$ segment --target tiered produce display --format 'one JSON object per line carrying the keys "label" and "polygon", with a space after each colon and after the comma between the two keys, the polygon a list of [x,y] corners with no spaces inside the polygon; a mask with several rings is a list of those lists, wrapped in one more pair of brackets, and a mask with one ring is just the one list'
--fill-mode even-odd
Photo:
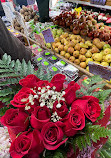
{"label": "tiered produce display", "polygon": [[[104,66],[111,66],[111,49],[110,45],[105,43],[104,41],[100,41],[100,39],[98,38],[93,39],[93,41],[88,40],[84,40],[80,35],[75,35],[64,32],[60,31],[60,29],[58,30],[55,29],[55,32],[53,29],[53,35],[57,30],[57,33],[61,33],[60,37],[55,38],[55,42],[52,45],[53,50],[57,53],[58,53],[62,56],[78,65],[80,65],[80,67],[85,68],[88,70],[88,68],[87,66],[89,61],[92,61],[96,63],[100,64]],[[57,36],[56,34],[55,36]]]}
{"label": "tiered produce display", "polygon": [[107,41],[110,45],[111,41],[111,37],[110,30],[108,27],[107,29],[102,25],[104,24],[100,25],[100,23],[98,26],[97,22],[92,16],[88,15],[89,16],[82,15],[78,16],[76,12],[73,13],[69,12],[65,12],[61,13],[58,17],[57,15],[53,20],[54,24],[61,26],[67,29],[67,31],[74,32],[72,33],[78,35],[80,34],[82,36],[87,36],[91,38],[91,39],[96,38],[100,38],[100,40],[105,41]]}

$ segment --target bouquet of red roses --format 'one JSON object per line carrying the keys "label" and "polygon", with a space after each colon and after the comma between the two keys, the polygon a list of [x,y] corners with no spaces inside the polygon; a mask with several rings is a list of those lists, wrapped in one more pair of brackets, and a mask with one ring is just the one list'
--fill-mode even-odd
{"label": "bouquet of red roses", "polygon": [[[99,99],[93,96],[84,96],[77,98],[76,91],[80,89],[79,85],[73,81],[68,84],[64,86],[65,79],[65,75],[60,74],[56,74],[52,79],[50,83],[46,80],[41,80],[34,75],[29,75],[23,79],[20,80],[19,83],[22,87],[20,91],[15,95],[11,103],[15,107],[7,110],[5,114],[1,119],[1,123],[8,128],[8,130],[11,140],[10,154],[12,158],[20,158],[24,157],[29,158],[36,158],[43,157],[47,151],[56,151],[61,148],[64,150],[66,146],[72,142],[78,135],[84,135],[85,131],[84,130],[89,123],[91,128],[87,128],[92,135],[93,131],[92,140],[94,137],[95,131],[94,130],[92,125],[96,122],[97,118],[101,116],[101,108],[99,104]],[[103,130],[108,134],[108,128]],[[104,138],[106,135],[104,132]],[[95,129],[97,130],[99,126]],[[64,157],[66,157],[63,153]],[[86,141],[87,143],[87,138]]]}

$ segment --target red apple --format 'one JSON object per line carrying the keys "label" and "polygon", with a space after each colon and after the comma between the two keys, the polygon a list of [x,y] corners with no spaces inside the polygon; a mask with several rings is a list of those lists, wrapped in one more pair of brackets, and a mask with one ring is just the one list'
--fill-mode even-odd
{"label": "red apple", "polygon": [[111,46],[111,38],[108,42]]}
{"label": "red apple", "polygon": [[101,34],[99,36],[100,40],[104,41],[105,39],[105,37],[103,33],[99,33]]}
{"label": "red apple", "polygon": [[94,36],[95,38],[99,37],[99,32],[98,31],[94,31]]}
{"label": "red apple", "polygon": [[85,36],[87,36],[88,32],[88,31],[84,29],[80,31],[80,35]]}
{"label": "red apple", "polygon": [[106,41],[110,40],[110,35],[107,33],[104,34],[105,38],[105,42]]}
{"label": "red apple", "polygon": [[88,33],[88,37],[93,37],[94,34],[93,31],[91,31]]}
{"label": "red apple", "polygon": [[80,31],[79,28],[75,28],[77,27],[73,28],[73,33],[77,35],[81,32]]}

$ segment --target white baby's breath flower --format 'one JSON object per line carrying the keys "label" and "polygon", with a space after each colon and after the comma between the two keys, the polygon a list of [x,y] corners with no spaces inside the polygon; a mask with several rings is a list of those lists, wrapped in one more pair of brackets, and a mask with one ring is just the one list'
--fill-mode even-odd
{"label": "white baby's breath flower", "polygon": [[34,95],[34,98],[37,99],[38,99],[38,95]]}
{"label": "white baby's breath flower", "polygon": [[53,109],[53,102],[49,102],[48,104],[47,102],[47,107],[51,109]]}
{"label": "white baby's breath flower", "polygon": [[58,108],[60,108],[62,106],[59,102],[56,106]]}
{"label": "white baby's breath flower", "polygon": [[62,91],[62,95],[65,95],[65,91]]}
{"label": "white baby's breath flower", "polygon": [[53,87],[54,91],[56,88],[54,85]]}
{"label": "white baby's breath flower", "polygon": [[62,118],[58,116],[57,112],[54,112],[51,117],[51,120],[54,122],[56,122],[60,120]]}
{"label": "white baby's breath flower", "polygon": [[54,93],[54,91],[52,90],[50,92],[52,96]]}
{"label": "white baby's breath flower", "polygon": [[45,93],[45,89],[43,89],[42,88],[41,93]]}
{"label": "white baby's breath flower", "polygon": [[45,99],[48,99],[49,98],[47,94],[45,97]]}
{"label": "white baby's breath flower", "polygon": [[25,106],[25,110],[28,110],[32,107],[29,106]]}
{"label": "white baby's breath flower", "polygon": [[57,96],[56,98],[56,95],[53,95],[51,98],[51,99],[56,100]]}
{"label": "white baby's breath flower", "polygon": [[45,106],[45,102],[41,102],[40,105],[41,107]]}
{"label": "white baby's breath flower", "polygon": [[41,87],[38,87],[38,90],[41,90]]}
{"label": "white baby's breath flower", "polygon": [[50,89],[49,91],[48,89],[47,94],[50,95],[51,93]]}
{"label": "white baby's breath flower", "polygon": [[61,100],[64,101],[65,101],[65,98],[62,97]]}
{"label": "white baby's breath flower", "polygon": [[25,102],[29,99],[28,98],[25,98],[21,99],[21,102]]}
{"label": "white baby's breath flower", "polygon": [[51,86],[46,86],[47,89],[51,88],[49,87]]}

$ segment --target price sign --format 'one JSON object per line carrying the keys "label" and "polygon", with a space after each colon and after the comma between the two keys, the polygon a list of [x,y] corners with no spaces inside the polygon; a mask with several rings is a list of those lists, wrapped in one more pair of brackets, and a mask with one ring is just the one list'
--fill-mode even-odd
{"label": "price sign", "polygon": [[102,78],[103,78],[110,81],[111,77],[111,68],[109,67],[105,67],[101,65],[93,63],[94,62],[90,62],[88,63],[89,67],[89,72],[95,74],[96,75],[100,75],[101,77]]}
{"label": "price sign", "polygon": [[43,46],[45,46],[44,41],[44,39],[39,35],[35,33],[34,32],[34,36],[37,42]]}
{"label": "price sign", "polygon": [[106,1],[107,0],[91,0],[89,1],[93,4],[101,5],[105,5]]}
{"label": "price sign", "polygon": [[28,5],[32,5],[35,4],[35,0],[27,0]]}
{"label": "price sign", "polygon": [[42,33],[47,44],[48,43],[54,42],[54,39],[52,33],[50,29],[45,29],[47,30],[42,31]]}

